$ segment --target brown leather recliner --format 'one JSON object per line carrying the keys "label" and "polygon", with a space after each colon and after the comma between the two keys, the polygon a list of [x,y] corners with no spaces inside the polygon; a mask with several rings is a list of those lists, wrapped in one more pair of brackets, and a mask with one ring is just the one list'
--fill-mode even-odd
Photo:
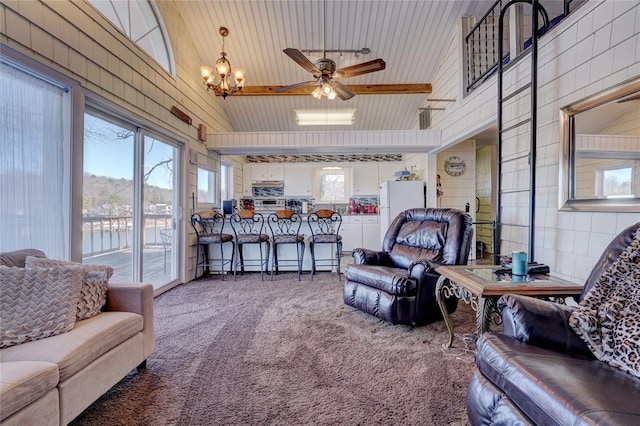
{"label": "brown leather recliner", "polygon": [[[471,425],[526,425],[533,424],[556,425],[640,425],[640,378],[596,359],[587,345],[569,325],[569,318],[575,307],[521,295],[509,294],[499,298],[498,309],[502,313],[503,333],[484,333],[478,341],[475,356],[476,368],[470,381],[467,397],[467,411]],[[580,301],[631,242],[640,225],[640,221],[624,230],[607,246],[585,283]]]}
{"label": "brown leather recliner", "polygon": [[[359,248],[352,251],[354,262],[346,267],[343,297],[345,303],[393,324],[404,324],[417,325],[426,324],[442,318],[435,296],[435,286],[439,276],[434,269],[441,264],[451,265],[467,263],[472,237],[472,220],[469,215],[454,209],[418,208],[407,210],[399,214],[391,224],[385,236],[381,252]],[[454,298],[450,298],[446,300],[448,312],[455,312],[458,300]]]}

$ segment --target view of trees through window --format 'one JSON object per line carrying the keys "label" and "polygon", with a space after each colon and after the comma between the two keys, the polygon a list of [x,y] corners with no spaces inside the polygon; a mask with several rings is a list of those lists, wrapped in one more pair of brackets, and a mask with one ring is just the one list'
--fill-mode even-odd
{"label": "view of trees through window", "polygon": [[347,199],[347,183],[346,170],[341,168],[337,168],[335,169],[324,169],[319,172],[319,190],[320,202],[330,202],[343,201]]}
{"label": "view of trees through window", "polygon": [[632,170],[631,166],[626,168],[603,170],[603,182],[602,195],[606,197],[623,197],[632,196],[633,192],[631,187],[632,177]]}

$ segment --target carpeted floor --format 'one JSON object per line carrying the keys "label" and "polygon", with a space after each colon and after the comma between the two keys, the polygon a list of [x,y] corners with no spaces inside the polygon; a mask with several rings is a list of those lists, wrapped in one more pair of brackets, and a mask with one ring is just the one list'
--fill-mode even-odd
{"label": "carpeted floor", "polygon": [[[321,273],[311,282],[306,274],[299,283],[295,273],[284,273],[262,283],[257,273],[223,281],[216,277],[182,285],[155,299],[156,344],[145,371],[131,373],[77,418],[73,425],[293,425],[306,424],[329,425],[467,425],[465,399],[467,386],[473,366],[473,354],[464,350],[464,340],[455,340],[453,349],[443,350],[440,346],[447,340],[446,327],[442,321],[422,327],[393,326],[345,305],[342,300],[342,284],[334,274]],[[468,333],[474,331],[474,313],[462,302],[453,317],[457,332]]]}

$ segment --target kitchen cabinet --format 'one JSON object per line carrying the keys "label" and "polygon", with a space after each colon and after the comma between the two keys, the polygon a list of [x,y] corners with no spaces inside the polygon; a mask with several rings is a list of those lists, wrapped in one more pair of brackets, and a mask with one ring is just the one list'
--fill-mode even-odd
{"label": "kitchen cabinet", "polygon": [[351,216],[343,216],[343,222],[340,231],[343,243],[342,250],[349,253],[356,248],[361,247],[362,241],[362,223],[359,217]]}
{"label": "kitchen cabinet", "polygon": [[354,163],[352,166],[352,196],[364,196],[366,195],[377,196],[379,191],[378,182],[378,163],[366,163]]}
{"label": "kitchen cabinet", "polygon": [[242,196],[247,197],[252,197],[252,184],[251,171],[252,165],[245,163],[243,166],[243,175],[242,192]]}
{"label": "kitchen cabinet", "polygon": [[378,163],[378,182],[379,184],[385,181],[391,181],[395,180],[395,172],[403,170],[404,166],[404,162],[382,162]]}
{"label": "kitchen cabinet", "polygon": [[251,179],[254,181],[284,181],[284,164],[276,163],[252,163],[251,166]]}
{"label": "kitchen cabinet", "polygon": [[285,169],[284,178],[284,194],[288,197],[312,197],[313,185],[312,186],[313,174],[313,169],[307,164],[288,164]]}
{"label": "kitchen cabinet", "polygon": [[366,216],[363,216],[362,231],[362,247],[372,250],[381,250],[382,245],[381,238],[379,219],[379,215],[370,215]]}
{"label": "kitchen cabinet", "polygon": [[356,248],[364,248],[372,250],[380,250],[381,248],[379,224],[378,215],[344,215],[343,222],[340,233],[343,238],[343,252],[350,252]]}

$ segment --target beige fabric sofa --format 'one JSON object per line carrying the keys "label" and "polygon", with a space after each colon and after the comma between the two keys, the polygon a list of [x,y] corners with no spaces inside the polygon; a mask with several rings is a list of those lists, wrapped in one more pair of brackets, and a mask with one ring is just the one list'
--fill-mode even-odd
{"label": "beige fabric sofa", "polygon": [[[0,425],[66,425],[134,368],[144,368],[154,345],[153,289],[151,284],[109,284],[105,310],[97,316],[77,322],[71,331],[59,335],[0,349]],[[23,267],[27,255],[45,257],[42,252],[35,250],[24,250],[17,252],[0,254],[0,264]]]}

